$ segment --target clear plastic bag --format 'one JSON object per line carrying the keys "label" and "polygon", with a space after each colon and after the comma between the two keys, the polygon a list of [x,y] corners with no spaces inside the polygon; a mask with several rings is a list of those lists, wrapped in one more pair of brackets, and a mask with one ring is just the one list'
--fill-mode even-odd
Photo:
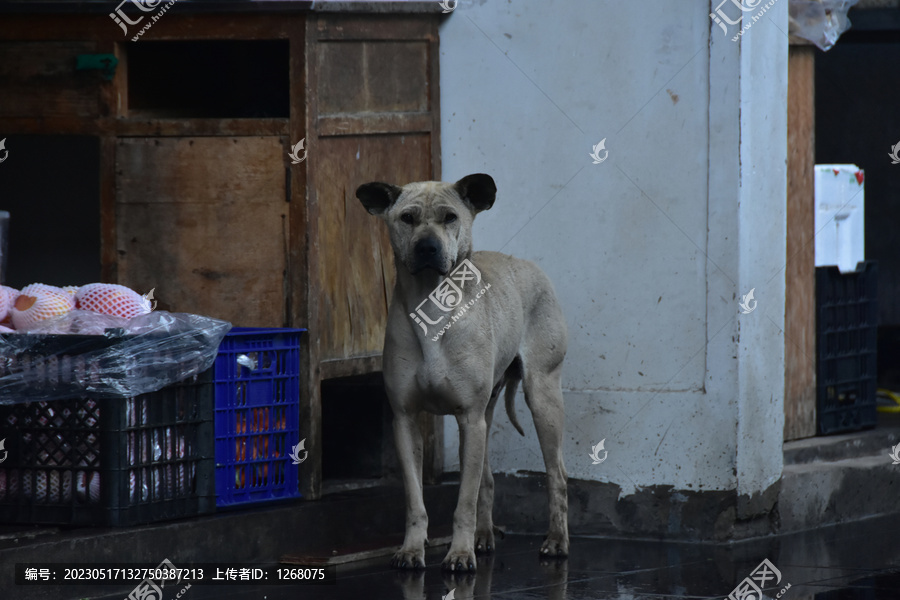
{"label": "clear plastic bag", "polygon": [[107,329],[123,329],[127,327],[129,320],[118,316],[102,314],[90,311],[74,309],[59,317],[38,322],[26,330],[20,330],[15,333],[22,334],[48,334],[81,335],[105,335]]}
{"label": "clear plastic bag", "polygon": [[811,41],[822,50],[826,51],[833,47],[840,35],[849,29],[851,23],[847,15],[850,8],[856,4],[859,0],[789,0],[789,34]]}
{"label": "clear plastic bag", "polygon": [[128,319],[74,310],[63,316],[43,323],[28,331],[0,335],[0,405],[78,397],[98,398],[131,397],[152,392],[200,373],[212,366],[222,340],[232,325],[227,322],[193,314],[158,311]]}

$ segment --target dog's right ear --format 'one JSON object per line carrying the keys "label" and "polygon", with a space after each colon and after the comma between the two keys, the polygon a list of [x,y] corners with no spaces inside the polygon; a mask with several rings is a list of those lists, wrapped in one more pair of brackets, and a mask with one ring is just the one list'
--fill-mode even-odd
{"label": "dog's right ear", "polygon": [[361,202],[367,211],[373,215],[381,215],[389,209],[399,196],[402,191],[401,187],[381,182],[371,182],[359,186],[356,191],[356,196]]}

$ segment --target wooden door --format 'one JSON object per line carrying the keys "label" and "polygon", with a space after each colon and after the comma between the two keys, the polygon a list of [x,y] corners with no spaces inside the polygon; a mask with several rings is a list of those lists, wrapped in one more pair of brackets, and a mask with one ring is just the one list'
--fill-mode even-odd
{"label": "wooden door", "polygon": [[[308,250],[307,262],[309,286],[307,299],[296,303],[297,318],[306,310],[310,331],[310,413],[303,415],[304,423],[321,423],[321,379],[379,371],[387,312],[395,277],[392,253],[385,225],[365,211],[354,194],[360,184],[375,180],[399,184],[440,178],[440,165],[437,16],[310,14],[306,31],[306,87],[308,91],[305,132],[308,152],[306,174]],[[435,481],[443,467],[441,420],[423,416],[425,431],[425,481]],[[309,428],[307,447],[320,448],[321,429]],[[317,473],[304,491],[315,495],[320,480]]]}

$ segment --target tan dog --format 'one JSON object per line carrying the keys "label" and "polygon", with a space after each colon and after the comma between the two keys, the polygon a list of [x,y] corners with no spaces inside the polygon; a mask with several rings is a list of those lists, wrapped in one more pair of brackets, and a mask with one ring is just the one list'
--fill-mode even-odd
{"label": "tan dog", "polygon": [[495,252],[472,252],[471,232],[474,215],[493,206],[497,189],[491,176],[474,173],[453,184],[441,182],[417,182],[401,187],[378,182],[361,185],[355,193],[367,211],[387,222],[397,270],[396,285],[390,305],[383,356],[383,370],[387,394],[394,413],[394,434],[405,486],[407,509],[405,541],[390,563],[397,568],[423,568],[428,519],[422,496],[422,435],[415,421],[420,411],[455,416],[459,427],[461,480],[451,545],[442,565],[449,570],[475,570],[475,552],[492,552],[494,544],[492,513],[494,483],[488,461],[488,434],[499,393],[506,386],[505,402],[510,419],[520,433],[524,433],[515,418],[514,401],[518,383],[522,380],[526,402],[532,413],[547,472],[550,513],[549,532],[540,551],[545,556],[568,555],[567,478],[562,452],[565,418],[560,376],[567,345],[566,324],[550,280],[534,263]]}

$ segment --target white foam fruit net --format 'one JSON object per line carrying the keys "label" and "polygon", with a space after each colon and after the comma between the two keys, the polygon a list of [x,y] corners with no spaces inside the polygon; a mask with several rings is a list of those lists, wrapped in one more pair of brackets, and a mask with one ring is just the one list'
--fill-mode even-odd
{"label": "white foam fruit net", "polygon": [[41,284],[32,284],[23,288],[10,309],[13,324],[17,330],[27,330],[39,322],[61,316],[67,313],[75,307],[72,297],[60,288]]}
{"label": "white foam fruit net", "polygon": [[104,314],[118,316],[128,319],[151,312],[149,301],[129,288],[115,284],[94,283],[86,285],[79,288],[75,295],[75,301],[78,308]]}

